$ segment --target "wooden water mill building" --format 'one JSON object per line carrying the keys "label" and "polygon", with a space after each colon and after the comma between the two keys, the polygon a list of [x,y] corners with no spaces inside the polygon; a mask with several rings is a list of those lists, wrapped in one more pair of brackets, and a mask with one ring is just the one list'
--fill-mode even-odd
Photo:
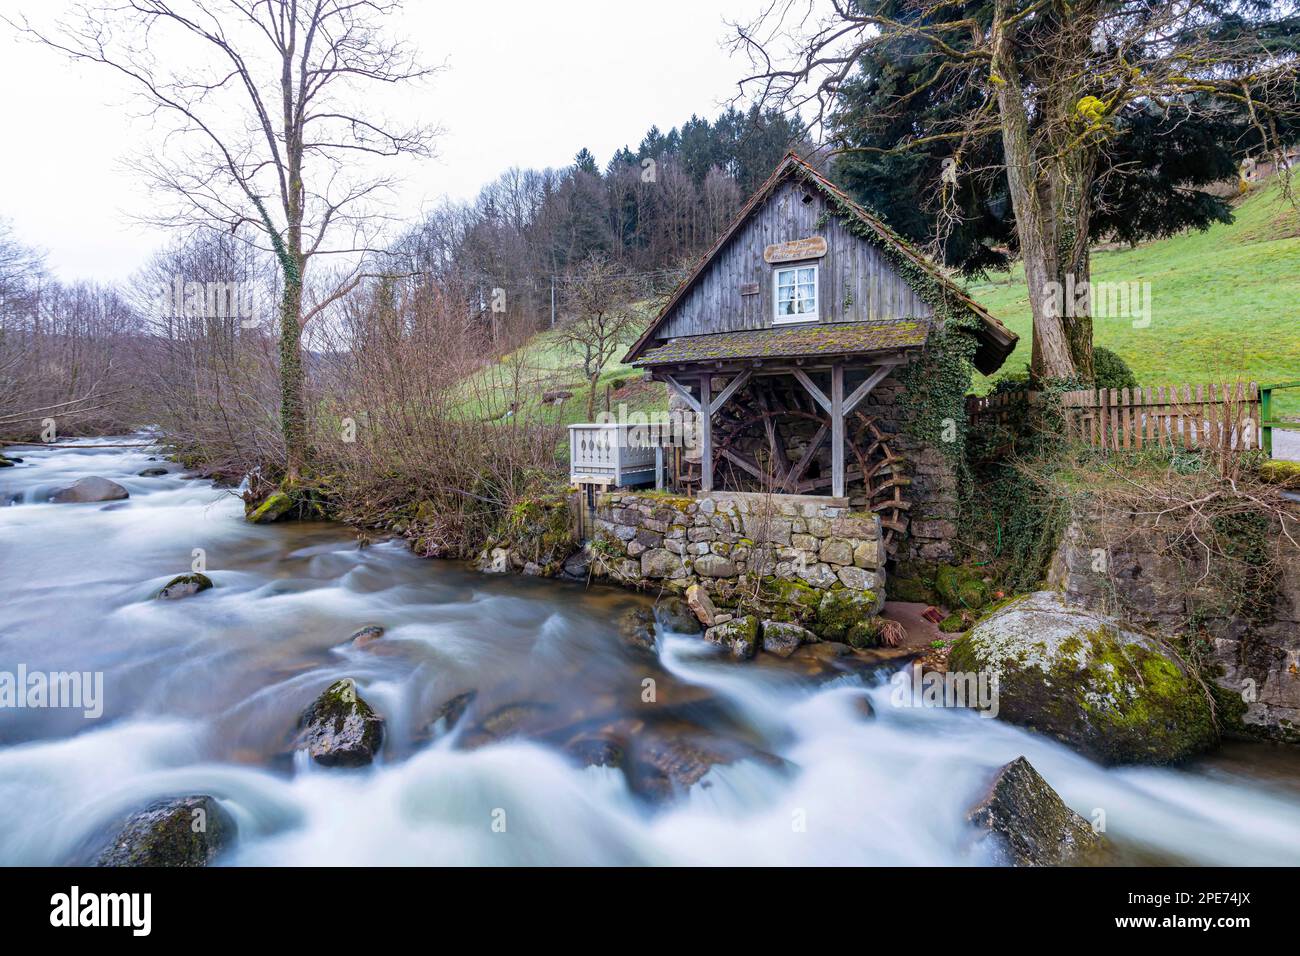
{"label": "wooden water mill building", "polygon": [[938,451],[919,447],[902,432],[905,369],[928,349],[944,323],[960,315],[975,341],[973,364],[985,374],[997,370],[1015,346],[1018,337],[971,299],[936,266],[799,157],[789,153],[679,287],[624,359],[666,384],[675,407],[688,410],[696,431],[674,477],[679,488],[699,493],[730,490],[829,496],[880,515],[892,552],[911,523],[920,557],[944,558],[955,499],[955,480]]}

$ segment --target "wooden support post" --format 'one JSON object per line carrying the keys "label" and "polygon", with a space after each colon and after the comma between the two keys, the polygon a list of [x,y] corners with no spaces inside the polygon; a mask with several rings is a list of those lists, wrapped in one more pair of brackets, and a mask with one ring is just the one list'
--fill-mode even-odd
{"label": "wooden support post", "polygon": [[701,492],[705,494],[713,491],[713,455],[711,425],[712,412],[711,391],[711,375],[706,371],[700,378],[700,395],[699,408],[701,447]]}
{"label": "wooden support post", "polygon": [[656,490],[663,490],[665,482],[664,479],[664,449],[662,444],[656,444],[655,449],[655,486]]}
{"label": "wooden support post", "polygon": [[830,413],[832,428],[832,497],[842,498],[845,494],[845,439],[843,365],[837,363],[831,369],[831,380]]}

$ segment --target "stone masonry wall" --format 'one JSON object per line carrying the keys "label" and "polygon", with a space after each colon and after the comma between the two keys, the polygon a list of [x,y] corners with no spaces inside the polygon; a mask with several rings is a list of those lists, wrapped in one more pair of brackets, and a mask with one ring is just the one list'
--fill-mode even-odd
{"label": "stone masonry wall", "polygon": [[615,491],[603,494],[598,501],[592,565],[594,572],[626,585],[660,587],[680,593],[693,584],[701,584],[719,604],[731,607],[747,595],[772,605],[783,605],[787,619],[803,619],[827,591],[847,589],[883,602],[884,574],[879,518],[832,505],[825,497],[720,492],[698,499],[648,492]]}
{"label": "stone masonry wall", "polygon": [[[895,375],[890,375],[877,386],[861,407],[863,413],[877,420],[882,431],[890,433],[892,450],[907,461],[907,476],[912,480],[906,495],[912,503],[908,534],[894,556],[908,561],[941,562],[953,559],[958,511],[958,490],[956,474],[949,460],[940,450],[913,439],[904,432],[907,411],[900,401],[906,392]],[[670,410],[684,422],[692,421],[693,415],[677,395],[669,392]],[[712,379],[713,394],[718,394],[731,379],[720,375]],[[699,462],[698,441],[688,446],[687,461]],[[830,445],[823,446],[824,468],[829,468]],[[849,503],[851,508],[865,508],[865,500],[852,498]]]}
{"label": "stone masonry wall", "polygon": [[1107,549],[1087,532],[1102,520],[1098,515],[1080,514],[1067,530],[1053,560],[1048,582],[1071,602],[1119,616],[1157,632],[1181,633],[1194,618],[1200,633],[1210,642],[1214,680],[1225,693],[1221,717],[1239,724],[1238,729],[1252,735],[1300,743],[1300,552],[1287,542],[1268,619],[1253,624],[1220,609],[1232,606],[1232,599],[1223,593],[1219,567],[1189,569],[1175,557],[1177,546],[1164,531],[1132,517],[1122,548]]}

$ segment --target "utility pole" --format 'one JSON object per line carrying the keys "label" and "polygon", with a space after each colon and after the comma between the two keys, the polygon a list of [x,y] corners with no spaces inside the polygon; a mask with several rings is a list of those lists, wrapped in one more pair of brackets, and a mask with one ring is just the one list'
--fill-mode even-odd
{"label": "utility pole", "polygon": [[551,280],[551,317],[550,324],[551,330],[555,328],[556,319],[555,300],[555,277],[552,273]]}

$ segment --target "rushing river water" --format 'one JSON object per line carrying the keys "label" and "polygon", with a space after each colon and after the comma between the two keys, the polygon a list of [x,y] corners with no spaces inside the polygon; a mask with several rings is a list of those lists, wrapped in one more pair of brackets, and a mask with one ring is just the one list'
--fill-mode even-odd
{"label": "rushing river water", "polygon": [[[25,463],[0,474],[0,670],[103,672],[103,714],[94,720],[73,709],[0,709],[0,864],[55,864],[84,860],[125,815],[159,797],[204,793],[218,797],[239,823],[239,842],[222,862],[238,864],[628,864],[632,863],[975,864],[988,862],[963,816],[998,766],[1024,753],[1069,804],[1090,819],[1099,808],[1124,861],[1226,864],[1300,864],[1300,758],[1284,748],[1236,743],[1184,769],[1102,769],[1058,745],[968,711],[891,707],[887,673],[847,672],[835,678],[777,661],[731,664],[696,637],[662,635],[654,658],[618,639],[616,617],[647,600],[628,593],[555,582],[486,577],[455,563],[417,559],[396,542],[359,548],[344,529],[325,524],[248,525],[237,497],[204,481],[137,475],[154,463],[146,450],[21,449]],[[579,766],[561,747],[574,727],[635,740],[696,740],[734,754],[764,755],[715,766],[679,798],[658,804],[637,797],[617,769]],[[383,755],[361,771],[324,770],[294,760],[289,748],[297,715],[329,682],[346,675],[388,723]],[[465,748],[460,729],[444,734],[429,725],[442,702],[470,688],[479,693],[461,727],[499,707],[521,706],[559,734]],[[88,474],[113,478],[131,491],[128,501],[109,504],[46,504],[50,492]],[[193,561],[202,548],[214,589],[180,601],[154,601],[156,591]],[[381,641],[355,650],[346,639],[368,623],[388,629]],[[875,718],[862,718],[862,694],[874,703]],[[655,702],[643,701],[646,679],[655,681]]]}

